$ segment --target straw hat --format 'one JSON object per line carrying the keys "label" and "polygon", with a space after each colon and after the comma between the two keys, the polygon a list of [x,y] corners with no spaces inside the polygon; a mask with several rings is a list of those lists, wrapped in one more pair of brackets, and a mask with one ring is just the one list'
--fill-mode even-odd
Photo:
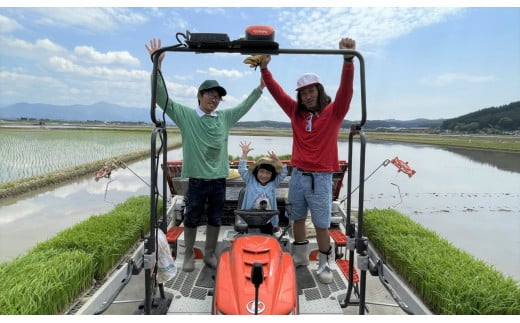
{"label": "straw hat", "polygon": [[248,167],[249,171],[252,172],[259,166],[263,164],[267,164],[273,166],[275,170],[276,174],[280,174],[282,171],[282,164],[279,160],[275,160],[269,157],[261,157],[253,164]]}

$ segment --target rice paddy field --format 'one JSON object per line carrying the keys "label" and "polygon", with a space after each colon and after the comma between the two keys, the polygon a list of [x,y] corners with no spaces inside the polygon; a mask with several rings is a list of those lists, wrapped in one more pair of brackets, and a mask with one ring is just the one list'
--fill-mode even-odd
{"label": "rice paddy field", "polygon": [[[1,157],[0,170],[0,184],[12,181],[44,174],[90,162],[96,161],[140,150],[150,149],[151,135],[151,125],[149,128],[135,129],[64,129],[34,128],[2,128],[0,138],[0,153]],[[168,137],[168,142],[175,140],[180,140],[180,136],[173,135]]]}
{"label": "rice paddy field", "polygon": [[[88,127],[81,125],[71,128],[55,126],[43,127],[19,124],[15,127],[0,127],[0,183],[7,183],[13,181],[41,175],[72,167],[113,157],[137,151],[150,150],[152,125],[128,127],[102,126]],[[412,134],[370,133],[369,139],[375,141],[392,141],[422,143],[434,145],[487,149],[520,152],[520,137],[516,136],[447,136]],[[233,128],[232,134],[291,136],[291,129],[257,129]],[[168,129],[168,143],[180,142],[180,134],[177,128]],[[345,140],[345,132],[340,135]]]}

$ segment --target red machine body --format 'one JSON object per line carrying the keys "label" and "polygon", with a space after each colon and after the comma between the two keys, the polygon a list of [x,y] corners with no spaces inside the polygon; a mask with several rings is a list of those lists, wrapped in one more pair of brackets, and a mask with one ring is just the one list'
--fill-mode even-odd
{"label": "red machine body", "polygon": [[[295,269],[292,257],[289,253],[283,251],[278,240],[274,236],[260,235],[240,235],[232,241],[230,250],[222,253],[220,257],[216,275],[213,304],[212,310],[213,314],[236,315],[277,315],[298,314],[298,300]],[[258,294],[252,280],[251,274],[254,263],[261,263],[263,273],[263,281],[258,287]],[[256,292],[258,296],[258,305],[256,308]]]}

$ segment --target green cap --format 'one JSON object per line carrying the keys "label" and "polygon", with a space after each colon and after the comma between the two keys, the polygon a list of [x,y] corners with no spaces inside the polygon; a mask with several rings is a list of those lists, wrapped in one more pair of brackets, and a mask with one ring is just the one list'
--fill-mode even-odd
{"label": "green cap", "polygon": [[225,89],[221,86],[219,84],[216,80],[205,80],[199,87],[199,92],[202,91],[204,91],[212,89],[216,89],[221,97],[225,96],[227,93]]}

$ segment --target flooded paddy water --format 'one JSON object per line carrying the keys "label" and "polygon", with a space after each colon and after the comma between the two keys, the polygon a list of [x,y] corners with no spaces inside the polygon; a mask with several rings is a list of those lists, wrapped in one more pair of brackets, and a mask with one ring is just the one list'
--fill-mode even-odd
{"label": "flooded paddy water", "polygon": [[[392,208],[408,216],[425,227],[436,232],[455,246],[492,265],[505,274],[520,282],[520,154],[470,149],[446,148],[412,144],[369,142],[366,147],[365,186],[363,200],[363,208]],[[39,242],[47,240],[59,232],[93,215],[108,212],[116,204],[122,202],[131,196],[150,194],[150,159],[128,164],[129,169],[119,169],[113,172],[110,180],[104,179],[96,182],[92,176],[77,180],[58,187],[29,194],[12,199],[0,199],[0,261],[8,261],[26,252]],[[239,143],[243,140],[251,141],[254,149],[251,155],[265,154],[273,149],[278,155],[290,154],[292,142],[290,137],[231,136],[229,140],[229,153],[235,157],[241,154]],[[417,173],[411,177],[398,171],[391,163],[384,166],[384,161],[395,157],[408,162]],[[359,185],[359,143],[354,143],[352,166],[353,189]],[[340,142],[340,159],[347,159],[348,142]],[[182,159],[181,149],[169,151],[168,160]],[[359,190],[354,190],[352,204],[355,209],[359,203]],[[345,197],[346,177],[340,198]]]}

